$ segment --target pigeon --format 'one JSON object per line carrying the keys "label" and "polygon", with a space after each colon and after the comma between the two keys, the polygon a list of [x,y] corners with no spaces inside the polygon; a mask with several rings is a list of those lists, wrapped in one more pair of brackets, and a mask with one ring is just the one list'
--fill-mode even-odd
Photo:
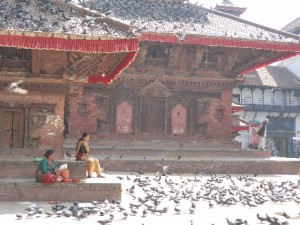
{"label": "pigeon", "polygon": [[111,158],[111,153],[109,156],[105,157],[106,161],[107,160]]}
{"label": "pigeon", "polygon": [[177,159],[180,160],[181,158],[181,154],[180,156],[179,154]]}
{"label": "pigeon", "polygon": [[68,152],[70,151],[66,151],[67,158],[68,157],[70,157],[71,159],[72,155]]}
{"label": "pigeon", "polygon": [[125,211],[124,213],[123,211],[124,218],[122,219],[127,219],[128,215],[129,214]]}
{"label": "pigeon", "polygon": [[46,211],[45,213],[47,218],[48,217],[54,216],[52,215],[55,214],[51,211]]}
{"label": "pigeon", "polygon": [[131,207],[131,211],[134,216],[138,213],[138,211],[132,208]]}
{"label": "pigeon", "polygon": [[21,213],[18,213],[16,214],[17,220],[21,220],[23,216]]}
{"label": "pigeon", "polygon": [[148,212],[144,209],[142,212],[142,217],[146,217],[147,213]]}
{"label": "pigeon", "polygon": [[259,215],[259,213],[257,213],[257,219],[260,220],[261,223],[265,221],[267,221],[267,219]]}
{"label": "pigeon", "polygon": [[9,86],[5,88],[5,92],[11,94],[19,94],[24,95],[28,94],[28,91],[18,86],[24,82],[23,80],[19,80],[15,82],[12,82]]}

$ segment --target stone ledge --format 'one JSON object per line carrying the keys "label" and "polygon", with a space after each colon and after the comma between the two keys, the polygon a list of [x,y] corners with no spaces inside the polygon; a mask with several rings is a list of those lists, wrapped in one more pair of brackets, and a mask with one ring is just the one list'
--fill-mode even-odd
{"label": "stone ledge", "polygon": [[[142,156],[140,157],[149,156],[154,157],[156,156],[161,157],[161,156],[177,158],[179,154],[183,157],[191,158],[200,157],[225,157],[230,158],[234,157],[247,158],[245,157],[254,158],[267,158],[271,157],[270,151],[252,150],[228,149],[205,149],[201,148],[197,149],[193,148],[194,149],[180,148],[154,148],[132,147],[116,147],[112,149],[112,147],[101,147],[91,148],[92,150],[90,154],[94,156],[102,155],[105,156],[112,154],[113,155],[119,156],[123,154],[127,156]],[[65,153],[68,149],[69,153],[75,147],[64,147]]]}
{"label": "stone ledge", "polygon": [[194,173],[197,169],[200,173],[205,172],[210,173],[225,174],[230,172],[232,174],[255,174],[253,173],[262,174],[288,174],[295,175],[300,167],[300,159],[273,158],[259,159],[243,158],[245,159],[237,158],[204,158],[202,159],[194,159],[193,161],[181,160],[152,160],[124,159],[123,160],[117,159],[113,159],[102,161],[102,164],[107,171],[122,172],[136,172],[142,170],[148,173],[154,173],[157,171],[162,171],[162,166],[168,165],[169,169],[168,171],[172,173],[179,173],[183,174],[188,173]]}
{"label": "stone ledge", "polygon": [[76,201],[87,202],[94,200],[116,199],[120,200],[122,191],[121,187],[121,183],[113,182],[108,181],[104,179],[101,179],[101,183],[92,183],[84,181],[79,183],[67,183],[61,182],[48,185],[36,182],[34,179],[0,179],[0,201],[65,201],[70,202],[76,200]]}
{"label": "stone ledge", "polygon": [[[1,159],[0,162],[0,179],[3,178],[14,178],[27,179],[34,178],[36,169],[37,169],[38,165],[39,162],[36,162],[32,160],[20,159]],[[66,163],[68,164],[68,168],[70,172],[70,177],[77,177],[81,179],[85,179],[86,177],[86,162],[71,160],[55,160],[57,161],[57,165],[58,167],[63,164]]]}

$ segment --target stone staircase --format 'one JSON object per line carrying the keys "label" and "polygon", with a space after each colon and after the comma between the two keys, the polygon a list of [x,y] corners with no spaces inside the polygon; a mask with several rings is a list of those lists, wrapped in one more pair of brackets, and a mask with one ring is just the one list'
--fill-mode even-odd
{"label": "stone staircase", "polygon": [[34,177],[38,164],[31,159],[0,159],[0,201],[58,201],[62,201],[71,202],[75,200],[85,202],[97,199],[98,200],[113,199],[121,199],[121,184],[113,180],[96,178],[86,179],[86,162],[78,162],[72,159],[62,160],[57,160],[58,167],[67,162],[70,173],[70,178],[79,178],[82,180],[78,183],[71,183],[60,182],[52,184],[43,184],[35,181]]}

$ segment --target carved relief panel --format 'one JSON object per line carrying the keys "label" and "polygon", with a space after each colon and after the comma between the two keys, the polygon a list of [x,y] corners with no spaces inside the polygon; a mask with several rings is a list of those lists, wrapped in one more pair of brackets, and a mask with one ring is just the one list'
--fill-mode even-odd
{"label": "carved relief panel", "polygon": [[171,114],[171,126],[172,134],[179,135],[187,134],[186,133],[186,124],[187,112],[186,108],[182,105],[181,104],[177,104],[177,105],[173,107]]}
{"label": "carved relief panel", "polygon": [[126,134],[132,133],[133,131],[132,123],[133,117],[133,109],[132,105],[127,102],[123,102],[117,106],[116,111],[116,132]]}

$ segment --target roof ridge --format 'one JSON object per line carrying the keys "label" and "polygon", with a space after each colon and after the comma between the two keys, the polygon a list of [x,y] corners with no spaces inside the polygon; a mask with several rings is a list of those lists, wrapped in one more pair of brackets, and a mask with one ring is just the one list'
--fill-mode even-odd
{"label": "roof ridge", "polygon": [[283,27],[280,29],[284,31],[295,29],[295,25],[293,26],[292,26],[295,22],[299,22],[299,27],[300,25],[300,16],[296,18],[287,24]]}
{"label": "roof ridge", "polygon": [[[235,20],[239,22],[241,22],[264,29],[268,31],[274,32],[280,34],[286,35],[293,38],[299,38],[299,36],[292,33],[281,30],[276,29],[272,28],[259,24],[243,19],[239,17],[234,16],[226,13],[211,9],[198,5],[196,5],[200,8],[211,13],[222,16]],[[192,3],[187,3],[190,4]]]}

